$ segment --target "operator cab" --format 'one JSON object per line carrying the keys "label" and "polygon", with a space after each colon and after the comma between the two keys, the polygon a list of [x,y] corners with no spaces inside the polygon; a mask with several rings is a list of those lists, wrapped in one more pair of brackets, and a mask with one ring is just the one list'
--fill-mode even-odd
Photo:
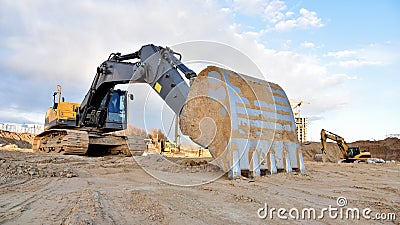
{"label": "operator cab", "polygon": [[360,154],[360,150],[358,146],[356,147],[349,147],[348,150],[348,157],[351,158],[355,157],[355,156]]}
{"label": "operator cab", "polygon": [[[104,129],[111,130],[113,131],[126,129],[127,120],[126,119],[127,96],[127,91],[117,89],[113,91],[112,95],[109,101],[109,104],[107,110],[105,122],[103,126]],[[105,102],[107,98],[103,98],[102,106]]]}

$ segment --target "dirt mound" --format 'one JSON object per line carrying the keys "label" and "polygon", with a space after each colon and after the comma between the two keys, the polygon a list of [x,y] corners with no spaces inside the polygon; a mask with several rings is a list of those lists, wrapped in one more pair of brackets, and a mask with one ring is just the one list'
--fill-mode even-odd
{"label": "dirt mound", "polygon": [[180,165],[188,167],[188,166],[192,167],[194,166],[198,166],[207,164],[209,163],[205,160],[199,161],[189,160],[184,161],[180,162]]}
{"label": "dirt mound", "polygon": [[353,146],[359,146],[361,150],[365,150],[370,151],[373,158],[381,158],[385,160],[395,160],[400,161],[400,139],[396,138],[387,138],[383,140],[373,141],[363,140],[354,142],[348,145]]}
{"label": "dirt mound", "polygon": [[[308,142],[306,143],[301,145],[302,151],[303,156],[305,161],[315,161],[315,156],[316,154],[320,154],[322,153],[321,149],[322,147],[320,142]],[[324,161],[329,162],[337,162],[340,158],[341,153],[340,152],[339,148],[336,143],[327,142],[327,148],[326,150],[327,154],[323,156]]]}
{"label": "dirt mound", "polygon": [[65,177],[69,178],[77,176],[72,168],[66,163],[70,163],[73,160],[65,160],[64,158],[60,158],[60,156],[43,156],[30,153],[21,152],[17,151],[1,151],[0,160],[0,185],[4,182],[6,182],[26,177],[34,178],[53,177]]}
{"label": "dirt mound", "polygon": [[151,155],[143,157],[136,157],[136,159],[143,168],[147,168],[150,170],[169,172],[176,173],[181,175],[184,173],[197,173],[218,172],[222,172],[218,166],[210,162],[212,161],[212,158],[176,158],[166,157],[162,155]]}
{"label": "dirt mound", "polygon": [[15,145],[19,148],[31,148],[32,146],[31,144],[35,136],[34,134],[26,133],[18,133],[1,130],[0,131],[0,146],[11,145]]}
{"label": "dirt mound", "polygon": [[[371,152],[372,158],[380,158],[386,160],[393,160],[400,161],[400,139],[396,138],[387,138],[383,140],[373,141],[364,140],[348,143],[349,146],[359,146],[361,150],[366,150]],[[315,154],[321,154],[321,146],[320,142],[308,142],[301,145],[304,158],[304,160],[311,161],[315,161]],[[339,148],[336,143],[331,142],[327,142],[327,155],[323,156],[327,162],[337,162],[340,158],[341,154]]]}

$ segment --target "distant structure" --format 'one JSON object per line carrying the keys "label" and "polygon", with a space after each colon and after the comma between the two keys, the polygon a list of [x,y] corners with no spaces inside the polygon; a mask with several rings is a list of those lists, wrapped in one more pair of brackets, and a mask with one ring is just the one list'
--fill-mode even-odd
{"label": "distant structure", "polygon": [[44,125],[38,124],[26,124],[8,123],[0,123],[0,130],[9,131],[9,132],[26,133],[39,134],[37,133],[43,132],[44,128]]}
{"label": "distant structure", "polygon": [[303,104],[309,104],[309,102],[295,100],[291,100],[290,102],[292,107],[292,111],[293,111],[296,124],[296,130],[297,138],[300,143],[306,142],[307,140],[307,133],[308,119],[309,118],[300,116],[300,106]]}
{"label": "distant structure", "polygon": [[296,129],[297,137],[300,143],[307,141],[307,132],[308,118],[304,117],[296,116],[295,114]]}
{"label": "distant structure", "polygon": [[400,140],[400,134],[388,134],[387,133],[386,138],[399,138]]}

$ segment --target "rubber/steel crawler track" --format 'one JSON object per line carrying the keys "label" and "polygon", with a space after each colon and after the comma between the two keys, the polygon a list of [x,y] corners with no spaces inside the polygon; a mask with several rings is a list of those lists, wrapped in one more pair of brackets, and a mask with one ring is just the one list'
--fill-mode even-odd
{"label": "rubber/steel crawler track", "polygon": [[85,155],[88,150],[89,144],[89,134],[85,131],[81,131],[65,129],[53,129],[44,132],[36,136],[33,142],[33,146],[32,147],[34,151],[44,152],[48,153],[49,152],[55,152],[63,154],[81,155]]}

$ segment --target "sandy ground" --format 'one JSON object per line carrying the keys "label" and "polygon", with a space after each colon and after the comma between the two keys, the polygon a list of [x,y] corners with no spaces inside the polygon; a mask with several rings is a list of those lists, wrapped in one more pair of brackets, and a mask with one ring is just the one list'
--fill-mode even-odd
{"label": "sandy ground", "polygon": [[[360,224],[370,223],[375,224],[387,223],[392,224],[400,224],[400,163],[374,164],[345,164],[306,162],[307,174],[285,173],[270,175],[252,180],[246,178],[230,181],[226,176],[218,177],[221,173],[214,165],[208,164],[191,167],[189,159],[174,160],[179,166],[174,166],[163,158],[156,156],[139,157],[139,164],[132,158],[116,156],[92,157],[48,155],[15,151],[0,151],[0,224],[185,224],[264,224],[272,222],[278,224],[298,224],[302,223],[321,224],[351,223]],[[347,197],[347,207],[371,208],[371,217],[377,213],[396,213],[396,221],[368,220],[362,218],[358,220],[332,219],[326,214],[324,219],[307,220],[279,219],[275,212],[272,220],[268,214],[267,219],[259,219],[257,212],[261,207],[285,208],[289,210],[295,207],[300,211],[304,208],[314,207],[317,211],[329,206],[338,207],[336,200],[340,196]],[[216,175],[218,179],[213,182],[201,185],[191,186],[189,185],[204,182]],[[163,179],[169,182],[185,184],[190,186],[172,185],[158,180]],[[144,169],[153,173],[156,169],[158,179],[148,174]]]}

